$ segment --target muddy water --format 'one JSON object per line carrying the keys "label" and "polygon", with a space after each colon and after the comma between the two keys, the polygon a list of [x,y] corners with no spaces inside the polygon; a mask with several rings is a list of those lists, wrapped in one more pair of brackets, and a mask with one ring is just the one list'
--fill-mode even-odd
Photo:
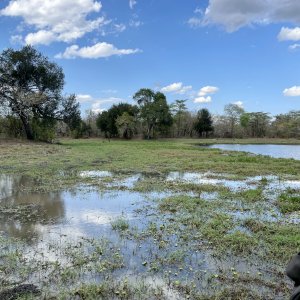
{"label": "muddy water", "polygon": [[[256,273],[262,269],[259,263],[249,263],[240,258],[228,257],[224,260],[218,260],[208,251],[197,250],[197,244],[191,240],[183,244],[179,242],[176,230],[162,238],[168,244],[168,248],[161,248],[158,240],[160,232],[156,228],[152,236],[147,231],[153,222],[157,227],[166,225],[168,216],[160,215],[156,209],[156,201],[160,199],[174,195],[171,191],[142,193],[134,191],[135,184],[150,178],[141,174],[133,174],[119,177],[112,173],[103,171],[88,171],[78,174],[83,178],[91,178],[106,184],[107,190],[101,191],[95,186],[79,185],[74,188],[58,192],[42,193],[34,191],[35,182],[23,176],[0,175],[0,230],[2,235],[23,240],[27,245],[26,254],[29,259],[33,257],[44,261],[65,263],[64,253],[58,250],[52,251],[52,245],[57,245],[59,250],[61,244],[75,244],[83,239],[109,239],[121,252],[125,262],[125,267],[116,271],[114,276],[128,276],[133,280],[137,277],[143,276],[144,280],[154,285],[159,285],[169,293],[168,299],[181,299],[176,293],[168,287],[169,280],[189,282],[193,279],[198,278],[195,283],[199,289],[211,289],[210,282],[212,276],[223,270],[234,268],[242,273],[251,270]],[[159,180],[166,182],[192,183],[198,185],[223,186],[234,192],[255,188],[261,185],[262,177],[253,177],[242,180],[229,180],[226,175],[209,173],[184,173],[172,172],[164,175],[160,175]],[[273,222],[287,220],[286,216],[282,216],[272,204],[274,192],[278,193],[289,188],[300,188],[300,181],[284,181],[275,176],[269,176],[264,184],[264,191],[267,197],[270,189],[270,203],[266,204],[264,213],[260,214],[254,210],[247,211],[237,202],[231,200],[232,209],[226,212],[238,220],[242,220],[250,217]],[[167,267],[160,268],[154,273],[149,274],[150,262],[165,261],[180,257],[181,253],[186,257],[179,263],[166,263]],[[119,219],[126,220],[132,234],[124,238],[121,233],[112,229],[112,223]],[[219,194],[215,192],[202,193],[201,197],[207,201],[213,201],[218,200]],[[235,230],[242,231],[246,228],[237,226]],[[296,223],[300,218],[293,215],[293,219]],[[103,279],[92,277],[92,282]],[[153,180],[158,179],[153,175]]]}
{"label": "muddy water", "polygon": [[243,151],[252,153],[257,154],[270,156],[276,158],[292,158],[298,160],[300,160],[300,145],[282,145],[266,144],[262,145],[250,144],[216,144],[207,146],[209,148],[215,148],[223,150],[238,151]]}

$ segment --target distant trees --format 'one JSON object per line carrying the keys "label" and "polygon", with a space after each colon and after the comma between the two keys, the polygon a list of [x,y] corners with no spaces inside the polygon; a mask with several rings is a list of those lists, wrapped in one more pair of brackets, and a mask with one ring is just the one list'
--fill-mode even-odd
{"label": "distant trees", "polygon": [[271,129],[272,131],[272,135],[275,136],[282,138],[300,138],[300,111],[291,111],[285,114],[281,114],[277,115],[272,123]]}
{"label": "distant trees", "polygon": [[173,120],[170,112],[170,108],[167,103],[166,98],[164,94],[160,92],[155,92],[150,89],[143,88],[134,94],[133,98],[139,106],[140,111],[139,112],[139,116],[141,121],[145,126],[146,130],[145,131],[145,135],[148,140],[155,135],[156,128],[158,128],[162,131],[166,131],[168,127],[172,125]]}
{"label": "distant trees", "polygon": [[206,109],[202,109],[198,111],[197,116],[197,118],[194,127],[200,138],[201,137],[207,137],[209,133],[213,131],[213,122],[212,117],[208,110]]}
{"label": "distant trees", "polygon": [[[123,115],[125,112],[128,116],[135,117],[137,116],[138,110],[137,106],[133,106],[129,104],[125,103],[120,103],[116,105],[113,105],[108,111],[104,111],[98,115],[96,122],[98,128],[103,132],[104,132],[106,137],[116,137],[119,135],[120,129],[120,122],[122,121],[119,121],[119,125],[117,123],[117,119]],[[126,118],[126,115],[123,116]]]}
{"label": "distant trees", "polygon": [[240,117],[240,123],[241,125],[246,131],[247,136],[254,137],[264,137],[267,135],[270,124],[271,117],[270,117],[268,113],[260,112],[252,112],[250,113],[243,113]]}
{"label": "distant trees", "polygon": [[227,104],[224,109],[225,115],[227,118],[229,122],[229,127],[228,136],[232,138],[235,136],[235,132],[236,128],[240,123],[240,118],[243,113],[244,113],[244,109],[238,105],[236,104]]}
{"label": "distant trees", "polygon": [[171,104],[170,109],[173,115],[173,117],[174,125],[175,125],[177,129],[177,134],[176,132],[177,137],[183,136],[184,135],[183,131],[183,127],[182,125],[185,114],[186,116],[187,111],[186,102],[188,100],[175,100],[175,102]]}
{"label": "distant trees", "polygon": [[[31,46],[25,46],[20,50],[6,49],[0,55],[0,105],[6,108],[6,116],[18,118],[21,122],[26,135],[27,139],[31,140],[36,139],[51,140],[54,133],[53,129],[56,120],[64,120],[73,125],[79,121],[80,117],[79,108],[77,104],[75,95],[68,98],[62,97],[62,91],[64,84],[64,75],[61,67],[51,62],[44,56]],[[73,116],[77,121],[72,120]]]}

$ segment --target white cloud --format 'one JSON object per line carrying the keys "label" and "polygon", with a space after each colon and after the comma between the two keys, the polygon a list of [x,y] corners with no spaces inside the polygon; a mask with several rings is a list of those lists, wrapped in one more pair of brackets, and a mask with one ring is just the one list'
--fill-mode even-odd
{"label": "white cloud", "polygon": [[92,96],[88,94],[78,94],[77,97],[77,101],[81,103],[83,103],[88,102],[93,100]]}
{"label": "white cloud", "polygon": [[108,103],[121,103],[128,102],[124,99],[115,97],[110,97],[106,98],[103,98],[95,100],[93,100],[93,102],[91,106],[91,110],[96,113],[100,113],[106,110],[106,108],[103,108],[103,104]]}
{"label": "white cloud", "polygon": [[124,24],[114,24],[114,29],[115,27],[116,32],[122,32],[126,30],[126,25]]}
{"label": "white cloud", "polygon": [[[107,109],[105,106],[105,104],[119,103],[123,102],[121,103],[127,102],[127,100],[122,98],[110,96],[111,97],[96,98],[89,94],[78,94],[77,97],[77,101],[82,104],[89,105],[91,110],[96,113],[99,113]],[[114,89],[113,92],[115,92]]]}
{"label": "white cloud", "polygon": [[55,56],[57,58],[63,58],[70,59],[78,57],[85,58],[97,59],[98,58],[103,58],[115,55],[121,56],[124,55],[134,54],[142,51],[138,49],[119,49],[114,46],[114,45],[103,42],[102,43],[98,43],[92,46],[88,46],[80,48],[78,45],[73,45],[69,47],[68,46],[64,52],[65,53],[60,53]]}
{"label": "white cloud", "polygon": [[132,10],[137,3],[137,1],[135,0],[129,0],[129,5]]}
{"label": "white cloud", "polygon": [[28,34],[25,38],[25,42],[35,45],[38,44],[43,44],[47,45],[54,41],[70,42],[82,37],[87,33],[91,32],[105,24],[105,20],[102,16],[94,19],[87,19],[87,16],[91,13],[99,13],[102,6],[100,2],[92,0],[66,0],[62,1],[54,0],[11,0],[7,6],[0,11],[0,15],[23,18],[24,22],[35,29],[35,31]]}
{"label": "white cloud", "polygon": [[237,101],[232,103],[240,107],[241,108],[243,108],[243,102],[241,101]]}
{"label": "white cloud", "polygon": [[177,83],[173,83],[169,85],[162,88],[161,87],[161,92],[164,92],[162,93],[167,92],[165,93],[171,92],[175,92],[181,89],[183,84],[181,83],[183,82],[179,82]]}
{"label": "white cloud", "polygon": [[211,96],[207,96],[210,94],[214,94],[219,91],[219,88],[214,86],[203,86],[199,91],[196,98],[194,99],[194,103],[210,103],[212,100]]}
{"label": "white cloud", "polygon": [[202,97],[207,95],[208,94],[213,94],[219,91],[219,88],[214,86],[204,86],[206,87],[202,87],[199,92],[198,95],[198,96]]}
{"label": "white cloud", "polygon": [[142,22],[139,20],[132,20],[134,19],[130,20],[129,25],[131,27],[136,27],[137,28],[141,26],[142,24],[143,26],[143,22]]}
{"label": "white cloud", "polygon": [[300,46],[300,44],[296,44],[298,43],[291,45],[289,46],[289,50],[294,51],[296,51]]}
{"label": "white cloud", "polygon": [[192,88],[192,86],[183,86],[183,83],[181,82],[176,82],[178,83],[173,83],[169,85],[162,88],[161,89],[160,91],[164,93],[169,93],[184,94],[191,90]]}
{"label": "white cloud", "polygon": [[209,96],[205,97],[198,97],[194,99],[194,103],[210,103],[212,100],[213,99]]}
{"label": "white cloud", "polygon": [[190,27],[193,28],[197,28],[203,26],[203,19],[195,17],[191,17],[188,21],[189,22],[187,22]]}
{"label": "white cloud", "polygon": [[282,22],[289,22],[297,24],[300,23],[300,1],[294,0],[220,0],[209,0],[209,4],[205,11],[204,18],[202,19],[203,25],[214,24],[218,24],[225,28],[226,31],[231,32],[238,30],[242,27],[257,24],[264,24]]}
{"label": "white cloud", "polygon": [[299,41],[300,39],[300,27],[296,27],[291,29],[291,28],[282,27],[280,33],[278,35],[278,40],[281,41]]}
{"label": "white cloud", "polygon": [[13,44],[23,44],[23,37],[20,35],[13,35],[12,37],[11,35],[10,42]]}
{"label": "white cloud", "polygon": [[291,97],[300,96],[300,86],[294,86],[290,88],[286,88],[283,92],[283,95],[286,96]]}

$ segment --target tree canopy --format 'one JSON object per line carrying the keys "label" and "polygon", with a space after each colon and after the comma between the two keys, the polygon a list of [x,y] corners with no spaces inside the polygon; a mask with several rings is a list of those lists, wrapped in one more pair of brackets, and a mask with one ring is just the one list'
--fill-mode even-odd
{"label": "tree canopy", "polygon": [[213,125],[212,117],[208,110],[206,109],[202,109],[198,111],[197,115],[197,119],[195,125],[195,129],[199,136],[202,137],[204,134],[207,138],[208,133],[213,131],[213,128],[212,123]]}
{"label": "tree canopy", "polygon": [[145,134],[148,140],[154,135],[156,127],[160,127],[163,131],[167,127],[172,125],[173,120],[170,112],[170,108],[167,102],[166,98],[164,94],[160,92],[154,92],[153,90],[144,88],[136,92],[133,98],[138,104],[140,108],[140,116],[142,120],[146,126],[146,132]]}
{"label": "tree canopy", "polygon": [[7,49],[2,52],[0,56],[0,104],[8,108],[10,114],[19,118],[26,133],[27,139],[34,139],[36,135],[34,131],[36,127],[35,125],[50,122],[52,127],[53,120],[68,120],[69,124],[72,117],[80,118],[79,108],[74,95],[67,99],[62,96],[64,84],[64,74],[62,68],[50,61],[44,56],[31,46],[26,46],[19,50]]}

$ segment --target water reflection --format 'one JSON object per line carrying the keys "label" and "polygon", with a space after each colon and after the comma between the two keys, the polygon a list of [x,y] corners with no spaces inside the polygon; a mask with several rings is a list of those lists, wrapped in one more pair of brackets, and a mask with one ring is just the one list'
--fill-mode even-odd
{"label": "water reflection", "polygon": [[34,192],[26,191],[34,185],[34,183],[30,178],[22,176],[2,175],[0,177],[0,230],[11,237],[25,239],[28,241],[38,238],[41,234],[40,229],[40,225],[56,224],[62,222],[65,217],[65,207],[61,192],[42,193]]}
{"label": "water reflection", "polygon": [[270,156],[276,158],[292,158],[298,160],[300,160],[300,145],[282,145],[266,144],[262,145],[250,144],[216,144],[207,146],[209,148],[215,148],[223,150],[252,152],[251,153]]}

